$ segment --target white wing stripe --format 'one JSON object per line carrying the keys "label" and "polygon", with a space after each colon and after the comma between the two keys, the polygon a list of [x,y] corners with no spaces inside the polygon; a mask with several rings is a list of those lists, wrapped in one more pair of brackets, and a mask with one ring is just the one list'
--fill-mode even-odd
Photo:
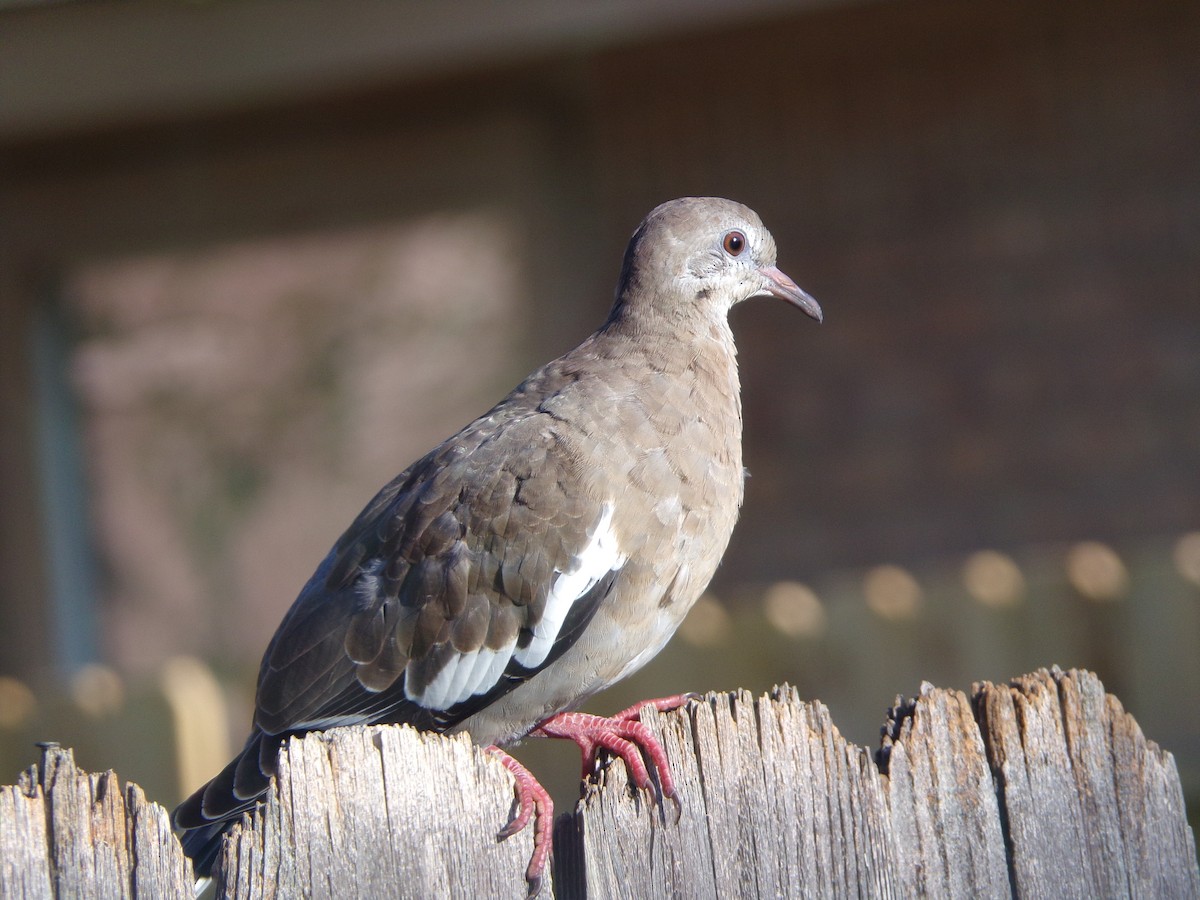
{"label": "white wing stripe", "polygon": [[511,659],[516,645],[515,640],[504,648],[493,652],[492,657],[488,665],[480,674],[477,681],[472,690],[473,695],[485,693],[497,684]]}
{"label": "white wing stripe", "polygon": [[[482,649],[472,668],[470,678],[465,682],[461,695],[463,699],[481,693],[485,693],[493,687],[511,657],[514,642],[511,646],[497,650]],[[494,670],[498,660],[502,664],[493,678],[489,678],[489,673]]]}
{"label": "white wing stripe", "polygon": [[515,661],[528,668],[535,668],[545,661],[573,604],[582,597],[601,579],[611,571],[619,570],[628,558],[621,553],[612,523],[614,508],[612,503],[607,502],[587,544],[574,558],[570,571],[556,570],[556,576],[549,592],[543,616],[533,631],[533,639],[528,646],[514,654]]}
{"label": "white wing stripe", "polygon": [[451,656],[444,667],[425,688],[419,696],[414,696],[410,693],[408,680],[406,677],[405,691],[409,698],[426,708],[439,709],[445,709],[449,704],[445,703],[455,675],[463,659],[462,655],[456,654]]}
{"label": "white wing stripe", "polygon": [[455,654],[420,694],[414,694],[410,687],[411,679],[406,680],[405,693],[410,700],[427,709],[447,709],[474,696],[486,693],[498,682],[511,659],[528,668],[536,668],[545,661],[572,606],[609,572],[619,570],[628,558],[621,553],[612,524],[614,505],[607,502],[586,546],[576,555],[568,571],[556,570],[542,618],[533,630],[533,638],[527,647],[517,651],[515,642],[497,650],[483,648],[463,654]]}
{"label": "white wing stripe", "polygon": [[407,698],[425,708],[445,710],[476,695],[487,693],[498,682],[512,656],[515,646],[515,641],[497,650],[483,648],[463,654],[455,654],[422,693],[416,695],[410,690],[406,681],[405,691]]}
{"label": "white wing stripe", "polygon": [[453,681],[446,690],[446,699],[442,707],[448,707],[470,696],[471,692],[468,688],[481,657],[492,652],[483,647],[480,650],[461,655]]}

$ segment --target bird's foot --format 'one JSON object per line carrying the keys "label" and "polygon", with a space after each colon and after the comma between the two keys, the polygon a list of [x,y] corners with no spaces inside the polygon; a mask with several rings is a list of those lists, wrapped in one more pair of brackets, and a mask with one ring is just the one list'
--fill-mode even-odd
{"label": "bird's foot", "polygon": [[[560,713],[544,721],[531,732],[531,736],[567,738],[578,744],[583,756],[584,778],[591,774],[601,750],[607,750],[620,757],[626,764],[632,781],[639,789],[652,790],[652,782],[642,754],[646,756],[656,771],[663,797],[674,802],[677,821],[681,809],[664,749],[660,741],[640,720],[640,713],[649,706],[663,712],[675,709],[697,696],[691,693],[640,702],[610,718],[575,712]],[[491,745],[485,751],[497,758],[514,777],[518,811],[497,836],[501,840],[511,837],[534,821],[534,850],[526,871],[530,898],[540,891],[545,867],[552,850],[554,806],[550,795],[527,768],[499,747]]]}
{"label": "bird's foot", "polygon": [[655,770],[663,797],[675,802],[677,814],[680,810],[674,782],[663,745],[640,719],[642,710],[652,707],[660,711],[668,711],[681,706],[697,695],[681,694],[665,698],[643,701],[611,717],[604,717],[578,712],[560,713],[544,721],[531,732],[531,736],[566,738],[575,742],[581,749],[583,768],[582,777],[586,780],[595,770],[600,750],[606,750],[621,758],[625,763],[631,780],[638,789],[652,790],[652,784],[643,753]]}
{"label": "bird's foot", "polygon": [[552,850],[554,806],[550,795],[527,768],[497,746],[491,745],[485,751],[496,757],[515,778],[518,809],[516,815],[498,834],[498,840],[503,840],[519,832],[534,818],[534,849],[526,871],[529,898],[534,897],[540,892],[545,865]]}

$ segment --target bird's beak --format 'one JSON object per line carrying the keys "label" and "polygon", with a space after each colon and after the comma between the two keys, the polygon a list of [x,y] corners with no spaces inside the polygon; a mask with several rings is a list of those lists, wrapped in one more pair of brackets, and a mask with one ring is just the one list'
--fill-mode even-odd
{"label": "bird's beak", "polygon": [[798,308],[818,322],[823,321],[823,313],[817,301],[804,291],[798,287],[792,279],[775,266],[765,266],[758,270],[764,279],[764,293],[777,297]]}

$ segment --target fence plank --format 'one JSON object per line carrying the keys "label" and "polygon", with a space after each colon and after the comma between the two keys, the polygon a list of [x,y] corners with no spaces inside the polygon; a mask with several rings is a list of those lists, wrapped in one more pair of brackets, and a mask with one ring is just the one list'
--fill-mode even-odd
{"label": "fence plank", "polygon": [[900,864],[896,874],[903,896],[1008,897],[1010,889],[1002,822],[984,744],[967,698],[960,692],[936,689],[925,683],[914,700],[899,699],[890,712],[878,758],[884,775],[885,789],[892,814],[892,838]]}
{"label": "fence plank", "polygon": [[[279,773],[265,804],[226,841],[217,878],[219,898],[248,898],[268,896],[330,898],[363,897],[522,897],[526,894],[525,869],[533,848],[530,828],[502,842],[496,839],[514,807],[512,782],[505,768],[463,737],[446,738],[392,725],[336,729],[287,742]],[[546,896],[554,889],[547,876]]]}
{"label": "fence plank", "polygon": [[682,807],[678,824],[671,809],[630,793],[623,765],[610,765],[603,773],[601,786],[590,789],[577,810],[586,871],[587,897],[786,897],[804,885],[815,895],[852,894],[895,896],[893,846],[888,840],[888,811],[878,772],[866,751],[847,744],[834,727],[823,704],[800,702],[793,689],[785,688],[757,701],[744,691],[728,695],[711,695],[683,710],[663,715],[647,713],[643,718],[664,741],[676,780]]}
{"label": "fence plank", "polygon": [[41,767],[34,766],[22,774],[17,785],[0,789],[0,898],[94,897],[133,898],[192,897],[192,867],[171,831],[168,814],[161,806],[148,802],[140,788],[129,784],[123,793],[114,772],[91,774],[77,770],[71,751],[51,744],[44,747]]}
{"label": "fence plank", "polygon": [[[607,764],[576,808],[556,823],[557,853],[543,896],[575,897],[1041,897],[1200,897],[1200,872],[1173,758],[1144,737],[1136,723],[1090,672],[1054,670],[1027,675],[1006,685],[977,684],[970,695],[923,685],[915,699],[898,699],[874,754],[844,741],[822,703],[804,702],[788,686],[756,698],[744,691],[710,695],[671,714],[646,713],[645,720],[663,741],[680,789],[681,810],[630,788],[622,763]],[[463,737],[446,738],[388,725],[339,729],[289,742],[267,803],[236,827],[225,847],[215,879],[219,897],[524,897],[529,830],[500,843],[495,836],[513,810],[512,783],[505,769]],[[142,896],[191,898],[190,868],[168,831],[166,814],[131,785],[122,793],[113,774],[90,775],[76,771],[70,752],[52,746],[16,787],[0,788],[0,897]]]}
{"label": "fence plank", "polygon": [[1010,862],[1014,890],[1025,896],[1091,897],[1108,896],[1200,897],[1194,836],[1187,826],[1182,794],[1173,758],[1143,736],[1136,722],[1089,672],[1051,672],[1025,676],[1006,686],[976,685],[975,701],[1011,843]]}

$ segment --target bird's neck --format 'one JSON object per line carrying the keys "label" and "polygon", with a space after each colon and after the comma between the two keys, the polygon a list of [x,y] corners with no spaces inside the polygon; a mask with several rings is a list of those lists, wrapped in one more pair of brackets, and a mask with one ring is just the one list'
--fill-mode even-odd
{"label": "bird's neck", "polygon": [[688,395],[694,409],[678,411],[682,415],[694,415],[711,420],[714,427],[730,427],[740,435],[741,425],[740,385],[734,337],[724,314],[682,316],[675,320],[662,316],[646,316],[620,315],[618,308],[605,325],[592,336],[590,352],[618,363],[689,383]]}
{"label": "bird's neck", "polygon": [[627,302],[624,296],[620,296],[611,311],[608,319],[598,334],[610,336],[613,341],[629,340],[650,345],[673,343],[681,347],[708,348],[708,352],[718,352],[731,358],[737,355],[732,333],[728,323],[728,305],[723,305],[710,295],[665,297],[652,306]]}

